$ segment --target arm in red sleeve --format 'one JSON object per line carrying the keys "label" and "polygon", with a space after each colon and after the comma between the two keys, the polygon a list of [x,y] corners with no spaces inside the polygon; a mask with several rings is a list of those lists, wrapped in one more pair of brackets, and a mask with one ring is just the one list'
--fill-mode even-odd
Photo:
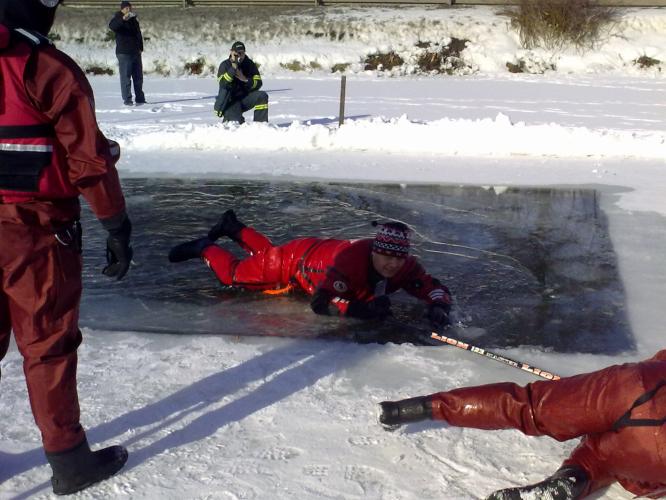
{"label": "arm in red sleeve", "polygon": [[34,51],[27,67],[24,80],[27,93],[37,108],[52,121],[57,139],[67,156],[68,174],[70,181],[85,198],[98,218],[103,220],[117,216],[125,211],[125,203],[118,175],[107,140],[99,129],[95,116],[93,92],[83,72],[70,57],[52,47],[45,47]]}
{"label": "arm in red sleeve", "polygon": [[406,292],[430,304],[440,302],[449,306],[452,304],[450,290],[435,278],[428,274],[419,262],[411,257],[409,261],[405,264],[405,272],[404,283],[402,287]]}

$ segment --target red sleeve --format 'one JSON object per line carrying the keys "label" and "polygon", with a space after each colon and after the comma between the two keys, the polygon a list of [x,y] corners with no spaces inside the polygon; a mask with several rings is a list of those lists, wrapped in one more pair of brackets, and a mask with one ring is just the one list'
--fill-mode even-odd
{"label": "red sleeve", "polygon": [[400,282],[400,287],[410,294],[430,304],[434,302],[442,302],[451,306],[451,297],[450,292],[447,287],[442,284],[438,280],[427,273],[423,267],[414,257],[410,256],[401,271]]}
{"label": "red sleeve", "polygon": [[346,315],[350,301],[356,300],[367,301],[373,297],[372,292],[368,287],[367,282],[370,248],[368,240],[358,240],[342,250],[334,257],[332,265],[327,269],[326,276],[317,288],[325,292],[330,298],[330,303],[337,308],[342,315]]}
{"label": "red sleeve", "polygon": [[85,198],[99,219],[107,219],[125,211],[125,203],[118,175],[107,140],[99,129],[95,115],[93,91],[83,72],[70,57],[52,47],[46,47],[34,51],[26,69],[24,81],[27,93],[37,108],[52,121],[57,139],[66,152],[69,180]]}

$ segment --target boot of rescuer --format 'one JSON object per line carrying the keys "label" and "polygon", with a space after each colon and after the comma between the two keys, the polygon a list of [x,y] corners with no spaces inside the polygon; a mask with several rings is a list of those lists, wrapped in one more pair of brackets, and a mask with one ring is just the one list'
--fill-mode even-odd
{"label": "boot of rescuer", "polygon": [[379,418],[380,423],[387,428],[394,428],[400,425],[408,423],[431,419],[432,417],[432,399],[428,396],[417,397],[393,402],[387,401],[380,403],[381,411]]}
{"label": "boot of rescuer", "polygon": [[553,500],[573,500],[581,498],[588,484],[589,480],[586,473],[582,468],[575,466],[566,466],[561,468],[548,478],[541,482],[535,484],[522,487],[509,488],[497,491],[488,496],[486,500],[526,500],[530,499]]}
{"label": "boot of rescuer", "polygon": [[53,473],[51,480],[53,491],[56,495],[67,495],[77,492],[112,476],[121,469],[128,459],[128,451],[123,446],[112,446],[94,452],[90,450],[87,440],[85,439],[74,448],[63,452],[53,453],[46,453],[46,457],[52,469]]}
{"label": "boot of rescuer", "polygon": [[238,233],[247,226],[238,220],[233,210],[229,209],[223,213],[218,222],[209,230],[208,237],[211,241],[215,241],[223,236],[227,236],[236,241]]}

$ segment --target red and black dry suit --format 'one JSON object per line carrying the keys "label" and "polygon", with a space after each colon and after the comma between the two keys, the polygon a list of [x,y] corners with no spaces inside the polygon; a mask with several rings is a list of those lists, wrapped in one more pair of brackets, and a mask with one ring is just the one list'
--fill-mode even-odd
{"label": "red and black dry suit", "polygon": [[239,245],[251,256],[241,260],[217,245],[206,246],[201,256],[223,284],[258,290],[265,290],[296,286],[313,296],[312,309],[318,314],[328,314],[328,304],[334,305],[341,314],[358,317],[367,317],[367,310],[354,306],[366,303],[377,296],[389,294],[401,289],[428,303],[440,302],[449,305],[451,300],[448,289],[428,274],[414,256],[407,256],[404,265],[394,277],[385,279],[377,274],[372,264],[371,255],[373,239],[349,240],[310,238],[300,238],[275,247],[268,238],[252,228],[244,227],[235,238]]}
{"label": "red and black dry suit", "polygon": [[78,195],[83,195],[98,218],[104,222],[125,214],[125,203],[108,141],[99,130],[95,116],[92,90],[81,69],[67,56],[53,47],[48,40],[35,32],[8,29],[0,25],[0,204],[0,359],[6,355],[12,329],[23,361],[33,415],[42,435],[45,450],[52,453],[70,449],[82,442],[85,436],[79,421],[79,408],[76,384],[77,348],[82,340],[78,325],[82,264],[77,226],[80,210]]}
{"label": "red and black dry suit", "polygon": [[662,350],[652,358],[642,362],[612,366],[602,370],[553,381],[537,381],[522,387],[512,383],[501,383],[458,389],[431,395],[434,419],[443,420],[455,426],[485,429],[517,429],[528,435],[538,436],[546,435],[561,441],[582,437],[582,441],[563,465],[577,465],[585,470],[590,480],[583,496],[617,481],[627,490],[637,495],[655,498],[666,496],[666,350]]}

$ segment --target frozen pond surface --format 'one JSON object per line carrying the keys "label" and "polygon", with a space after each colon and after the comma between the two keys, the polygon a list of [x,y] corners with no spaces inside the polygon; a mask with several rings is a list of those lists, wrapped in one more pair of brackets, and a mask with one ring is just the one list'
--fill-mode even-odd
{"label": "frozen pond surface", "polygon": [[[593,189],[500,188],[441,185],[374,185],[310,182],[227,181],[211,179],[148,179],[125,179],[124,187],[133,224],[136,265],[124,281],[112,283],[98,273],[103,264],[103,232],[87,210],[84,214],[86,258],[82,325],[98,329],[167,332],[310,337],[331,336],[366,338],[378,332],[391,340],[406,332],[392,324],[372,325],[347,319],[324,318],[311,314],[307,297],[299,293],[278,297],[223,288],[201,260],[171,265],[165,256],[175,243],[203,236],[226,208],[234,208],[240,219],[263,232],[277,245],[302,236],[357,238],[373,236],[372,220],[398,219],[414,227],[413,248],[429,272],[449,286],[455,295],[457,318],[466,326],[455,329],[455,336],[485,347],[541,346],[563,352],[619,353],[636,347],[625,313],[625,294],[619,278],[615,254],[609,238],[607,219],[599,204],[599,194]],[[403,293],[393,296],[396,319],[425,328],[422,304]],[[228,239],[221,244],[242,256],[242,251]]]}

